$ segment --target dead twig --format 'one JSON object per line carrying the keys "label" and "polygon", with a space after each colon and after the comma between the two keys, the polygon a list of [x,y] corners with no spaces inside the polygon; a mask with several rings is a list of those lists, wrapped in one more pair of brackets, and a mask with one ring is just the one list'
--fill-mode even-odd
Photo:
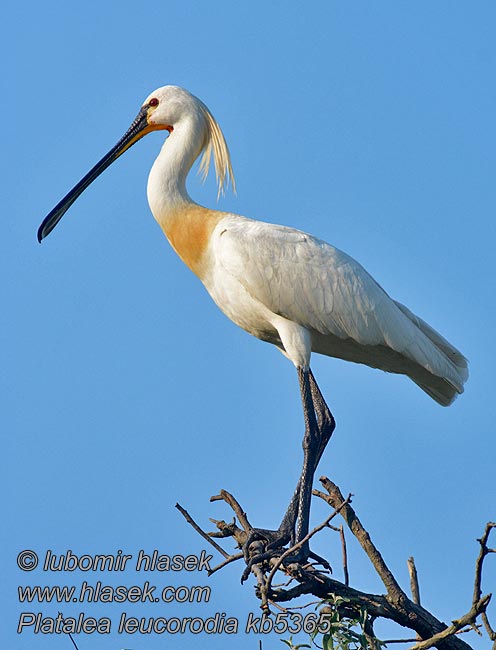
{"label": "dead twig", "polygon": [[470,610],[470,611],[459,619],[453,620],[451,625],[447,627],[443,630],[429,638],[417,643],[408,650],[427,650],[435,646],[438,646],[439,642],[456,634],[461,629],[468,625],[471,626],[479,615],[484,612],[490,600],[491,595],[487,595],[474,604]]}
{"label": "dead twig", "polygon": [[[408,598],[401,588],[384,561],[381,554],[372,542],[370,536],[361,523],[355,512],[348,503],[343,509],[341,513],[351,531],[357,539],[372,563],[383,583],[391,600],[398,603],[403,602]],[[326,477],[321,477],[320,481],[329,494],[325,496],[326,501],[334,508],[344,501],[343,496],[337,486]]]}
{"label": "dead twig", "polygon": [[229,564],[233,562],[243,558],[244,556],[243,552],[242,552],[235,554],[231,555],[228,557],[222,562],[207,572],[207,574],[209,577],[215,573]]}
{"label": "dead twig", "polygon": [[342,555],[343,569],[344,579],[344,583],[347,587],[349,584],[349,577],[347,555],[347,551],[346,542],[343,525],[340,524],[339,530],[341,542]]}
{"label": "dead twig", "polygon": [[235,513],[241,526],[247,534],[252,530],[252,526],[249,522],[246,514],[238,502],[235,497],[225,490],[221,490],[219,494],[211,497],[210,500],[212,502],[222,500],[226,502],[231,508]]}
{"label": "dead twig", "polygon": [[[482,593],[482,581],[483,563],[486,556],[491,553],[495,553],[496,549],[492,549],[487,546],[487,543],[491,530],[496,527],[496,522],[488,522],[481,538],[477,540],[480,545],[480,550],[476,561],[475,570],[474,590],[473,599],[473,605],[480,600]],[[492,627],[489,621],[486,610],[481,613],[481,618],[489,638],[494,642],[493,648],[496,648],[496,632]]]}
{"label": "dead twig", "polygon": [[407,560],[407,564],[410,577],[410,584],[413,602],[420,606],[420,592],[417,572],[414,559],[415,558],[411,557]]}
{"label": "dead twig", "polygon": [[202,530],[200,526],[196,523],[185,509],[178,503],[174,506],[179,510],[189,524],[206,540],[220,553],[227,559],[231,556],[214,541],[211,538],[208,534]]}
{"label": "dead twig", "polygon": [[[213,541],[211,537],[233,537],[240,547],[244,546],[253,530],[244,511],[236,499],[224,489],[210,501],[222,500],[232,508],[242,528],[236,526],[236,519],[231,523],[212,519],[219,532],[206,534],[180,505],[176,506],[198,533],[220,552],[224,559],[219,565],[210,571],[210,575],[232,562],[245,557],[248,571],[252,571],[257,583],[256,593],[261,602],[261,607],[264,617],[271,614],[270,606],[284,612],[289,610],[280,605],[303,595],[312,595],[323,600],[339,597],[345,602],[343,616],[352,619],[366,614],[364,631],[371,649],[380,648],[373,629],[374,621],[379,618],[386,618],[417,632],[417,639],[391,640],[387,642],[415,643],[409,650],[427,650],[435,646],[440,650],[470,650],[470,646],[458,636],[469,629],[475,629],[478,633],[477,617],[481,617],[490,637],[496,642],[496,636],[487,619],[486,611],[491,595],[482,596],[481,587],[484,557],[495,550],[488,547],[487,543],[491,529],[496,527],[495,523],[488,523],[482,537],[479,541],[481,547],[476,565],[473,602],[470,611],[447,626],[420,605],[420,592],[414,560],[410,557],[408,564],[412,594],[412,601],[402,590],[350,504],[352,494],[345,499],[337,486],[327,478],[321,477],[321,483],[328,494],[314,489],[313,494],[323,499],[333,508],[333,512],[297,544],[288,549],[280,548],[265,552],[266,539],[254,540],[250,546],[251,563],[246,558],[243,552],[230,555]],[[362,547],[384,584],[386,591],[384,595],[372,594],[360,591],[349,586],[347,553],[343,525],[337,529],[329,523],[338,513],[342,515],[347,525]],[[344,574],[344,583],[334,580],[310,562],[301,561],[297,553],[312,537],[326,527],[340,532]],[[282,567],[291,580],[275,588],[272,583],[275,575]],[[309,558],[320,559],[313,554],[309,554]],[[295,580],[297,584],[289,586]]]}

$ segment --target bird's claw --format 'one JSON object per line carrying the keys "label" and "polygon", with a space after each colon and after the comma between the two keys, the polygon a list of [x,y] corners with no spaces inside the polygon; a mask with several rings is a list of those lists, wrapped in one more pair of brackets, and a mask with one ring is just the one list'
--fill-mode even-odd
{"label": "bird's claw", "polygon": [[[257,565],[261,565],[268,560],[278,557],[287,550],[283,545],[272,547],[274,543],[266,545],[264,552],[259,552],[263,547],[263,543],[259,541],[252,544],[249,550],[249,558],[247,561],[247,565],[242,574],[241,579],[241,585],[248,579],[253,566]],[[326,570],[332,573],[332,568],[325,558],[320,556],[309,549],[308,543],[301,548],[297,549],[294,553],[285,558],[285,564],[298,564],[303,565],[307,564],[308,560],[312,560],[321,565]]]}

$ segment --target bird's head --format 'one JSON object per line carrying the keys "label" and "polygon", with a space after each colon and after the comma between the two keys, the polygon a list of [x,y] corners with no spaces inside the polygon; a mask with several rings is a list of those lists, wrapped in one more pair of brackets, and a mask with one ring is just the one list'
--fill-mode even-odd
{"label": "bird's head", "polygon": [[200,122],[202,135],[196,155],[203,150],[200,168],[205,178],[208,172],[211,157],[213,157],[219,186],[219,194],[223,191],[229,179],[234,184],[229,152],[220,128],[208,109],[202,102],[187,91],[176,86],[164,86],[151,93],[146,99],[131,126],[117,143],[75,186],[55,207],[44,219],[38,230],[38,241],[42,241],[55,227],[65,213],[80,195],[103,171],[128,149],[145,135],[155,130],[167,130],[171,134],[185,119]]}
{"label": "bird's head", "polygon": [[148,96],[142,106],[142,110],[146,111],[146,119],[149,130],[160,129],[165,129],[172,133],[176,125],[185,119],[197,118],[202,121],[204,104],[202,102],[187,91],[179,87],[169,85],[157,89]]}

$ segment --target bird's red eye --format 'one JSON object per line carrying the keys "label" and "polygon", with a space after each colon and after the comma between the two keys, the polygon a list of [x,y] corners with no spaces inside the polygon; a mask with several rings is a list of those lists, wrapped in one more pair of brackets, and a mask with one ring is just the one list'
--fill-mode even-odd
{"label": "bird's red eye", "polygon": [[160,101],[156,98],[152,98],[149,102],[149,105],[150,107],[154,107],[158,106],[159,102]]}

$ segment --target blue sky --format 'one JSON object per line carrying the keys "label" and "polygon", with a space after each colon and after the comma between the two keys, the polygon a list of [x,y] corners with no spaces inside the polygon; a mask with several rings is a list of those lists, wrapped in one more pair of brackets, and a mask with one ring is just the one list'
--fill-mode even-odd
{"label": "blue sky", "polygon": [[[218,208],[303,229],[338,246],[360,261],[388,292],[432,324],[469,357],[471,376],[465,392],[450,409],[440,408],[407,379],[322,357],[313,359],[313,369],[339,425],[319,469],[354,496],[355,509],[405,588],[408,584],[406,558],[416,557],[423,604],[444,621],[469,610],[478,536],[495,513],[494,350],[495,85],[494,3],[410,2],[269,2],[66,3],[49,1],[5,8],[3,125],[4,233],[2,240],[2,450],[2,648],[39,650],[71,647],[67,637],[15,632],[20,611],[111,617],[115,628],[122,610],[130,616],[209,616],[220,611],[244,621],[257,607],[252,583],[239,586],[240,564],[208,579],[202,574],[88,574],[22,573],[15,564],[22,549],[85,554],[150,551],[199,555],[205,545],[173,508],[177,500],[207,528],[209,517],[230,518],[230,511],[207,500],[221,488],[232,490],[257,526],[271,527],[279,522],[301,467],[302,420],[295,369],[278,352],[237,329],[216,308],[197,279],[178,260],[149,213],[145,191],[148,171],[164,139],[161,133],[149,135],[108,170],[71,209],[55,232],[40,247],[35,234],[41,219],[126,130],[148,92],[169,82],[186,87],[209,106],[224,130],[232,155],[239,193],[220,200]],[[80,584],[84,579],[113,584],[207,584],[212,590],[211,602],[200,605],[79,604],[21,606],[17,601],[17,585]],[[77,636],[80,650],[190,648],[193,641],[211,649],[232,647],[233,637],[124,635]],[[349,535],[351,584],[364,590],[381,591],[381,586]],[[215,207],[217,190],[211,177],[203,187],[193,172],[188,187],[194,200]],[[322,534],[314,548],[331,560],[339,579],[339,544],[330,534]],[[484,592],[496,589],[496,571],[489,558]],[[258,648],[258,637],[237,634],[236,647]],[[264,649],[281,647],[278,634],[264,638]],[[405,636],[403,631],[378,627],[379,636]],[[326,509],[314,508],[314,523],[326,517]],[[487,648],[487,642],[472,638],[474,648]]]}

